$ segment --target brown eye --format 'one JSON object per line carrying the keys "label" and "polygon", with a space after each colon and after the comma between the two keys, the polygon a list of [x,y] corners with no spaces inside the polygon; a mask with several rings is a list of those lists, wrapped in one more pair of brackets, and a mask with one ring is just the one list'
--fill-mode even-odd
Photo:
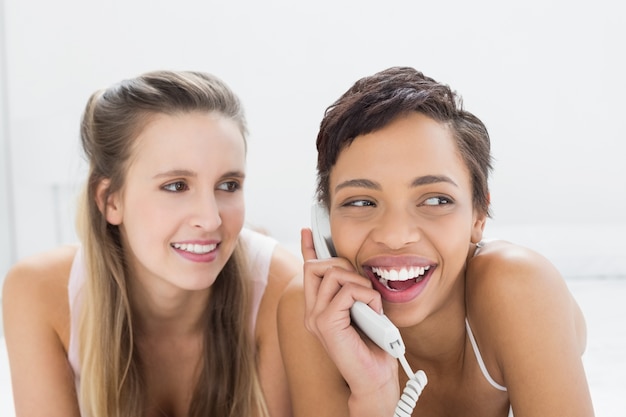
{"label": "brown eye", "polygon": [[431,197],[425,200],[423,204],[423,205],[428,206],[437,206],[450,204],[452,203],[451,199],[448,198],[444,196],[437,196],[435,197]]}
{"label": "brown eye", "polygon": [[221,190],[229,192],[234,192],[240,189],[241,189],[241,185],[239,182],[235,181],[228,181],[223,183],[219,184],[218,189]]}
{"label": "brown eye", "polygon": [[166,184],[163,188],[164,190],[172,192],[179,192],[188,190],[188,187],[186,183],[182,181],[179,181],[168,184]]}
{"label": "brown eye", "polygon": [[375,204],[374,202],[367,200],[354,200],[345,205],[349,206],[358,207],[363,207],[374,206]]}

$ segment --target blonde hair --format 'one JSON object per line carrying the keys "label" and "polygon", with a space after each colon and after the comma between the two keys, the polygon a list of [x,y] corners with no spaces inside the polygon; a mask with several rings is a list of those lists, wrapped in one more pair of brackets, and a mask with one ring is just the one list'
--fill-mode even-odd
{"label": "blonde hair", "polygon": [[[199,111],[216,112],[235,121],[245,139],[247,132],[244,114],[239,100],[221,80],[209,74],[196,72],[157,71],[144,74],[93,94],[86,105],[81,124],[81,143],[90,166],[79,218],[79,231],[84,249],[87,277],[83,292],[83,306],[80,312],[79,342],[81,374],[79,389],[79,401],[82,415],[92,417],[134,417],[142,415],[145,408],[144,383],[141,356],[134,339],[132,300],[128,291],[128,269],[118,227],[106,222],[106,207],[99,208],[96,201],[97,187],[106,179],[109,183],[105,197],[123,188],[135,138],[155,113],[171,114]],[[203,355],[189,409],[189,416],[268,416],[257,373],[254,342],[250,329],[250,281],[247,276],[247,265],[242,247],[239,243],[213,285],[204,315],[205,322]]]}

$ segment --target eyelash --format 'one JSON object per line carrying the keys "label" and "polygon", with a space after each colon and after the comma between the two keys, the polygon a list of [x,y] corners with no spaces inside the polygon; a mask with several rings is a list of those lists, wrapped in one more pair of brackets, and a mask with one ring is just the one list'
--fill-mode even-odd
{"label": "eyelash", "polygon": [[[437,196],[433,197],[430,197],[425,200],[422,204],[422,205],[427,206],[433,206],[448,205],[453,203],[452,199],[449,198],[444,196]],[[428,202],[432,200],[437,200],[436,204],[429,204]]]}
{"label": "eyelash", "polygon": [[[189,188],[185,182],[183,181],[177,181],[164,185],[162,188],[166,191],[176,193],[176,192],[180,192],[188,190]],[[183,188],[180,187],[182,186]]]}
{"label": "eyelash", "polygon": [[[177,193],[189,190],[188,185],[183,181],[176,181],[171,183],[170,183],[163,186],[162,189],[168,192]],[[227,182],[220,183],[217,188],[219,190],[233,193],[241,189],[242,187],[240,183],[236,181],[225,181]]]}
{"label": "eyelash", "polygon": [[346,203],[345,206],[358,207],[365,207],[373,206],[377,205],[373,202],[369,200],[354,200]]}
{"label": "eyelash", "polygon": [[[454,202],[451,198],[444,196],[434,196],[426,199],[419,205],[429,207],[443,206],[453,204]],[[369,200],[354,200],[346,203],[345,206],[356,207],[367,207],[374,206],[377,204]]]}
{"label": "eyelash", "polygon": [[[241,183],[240,183],[236,181],[227,181],[223,183],[221,183],[218,187],[218,189],[229,192],[235,192],[241,189],[242,187]],[[224,190],[222,186],[226,186]]]}

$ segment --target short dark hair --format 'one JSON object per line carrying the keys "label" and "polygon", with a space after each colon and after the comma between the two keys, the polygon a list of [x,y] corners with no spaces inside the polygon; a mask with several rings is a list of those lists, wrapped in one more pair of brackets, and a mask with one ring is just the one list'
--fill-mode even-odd
{"label": "short dark hair", "polygon": [[318,159],[317,164],[317,199],[325,205],[329,205],[329,179],[330,171],[336,162],[340,152],[358,136],[374,132],[385,127],[398,118],[412,112],[419,112],[449,127],[456,142],[457,147],[470,173],[473,190],[473,203],[476,210],[490,216],[488,179],[492,166],[489,135],[485,126],[477,117],[463,109],[461,98],[446,85],[438,82],[411,67],[392,67],[374,74],[360,79],[336,101],[326,109],[317,138]]}

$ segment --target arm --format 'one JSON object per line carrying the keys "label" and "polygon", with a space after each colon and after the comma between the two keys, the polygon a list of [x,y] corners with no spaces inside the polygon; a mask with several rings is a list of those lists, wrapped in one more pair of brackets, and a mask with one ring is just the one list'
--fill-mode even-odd
{"label": "arm", "polygon": [[564,281],[557,270],[543,257],[529,250],[504,243],[494,243],[473,260],[468,270],[468,317],[477,335],[479,345],[484,351],[487,369],[496,371],[491,375],[507,387],[513,411],[516,417],[535,416],[593,416],[590,395],[581,358],[585,341],[584,320]]}
{"label": "arm", "polygon": [[73,373],[67,360],[66,342],[69,336],[69,309],[67,301],[67,276],[73,251],[66,248],[40,257],[23,261],[12,268],[7,275],[3,288],[3,322],[11,372],[13,394],[17,416],[79,416]]}
{"label": "arm", "polygon": [[278,301],[285,288],[290,281],[301,269],[302,262],[294,255],[290,253],[283,247],[277,246],[273,253],[269,273],[268,282],[259,311],[257,323],[257,333],[259,337],[258,353],[259,357],[259,374],[270,416],[275,417],[287,417],[292,416],[287,383],[278,340],[278,334],[276,320]]}
{"label": "arm", "polygon": [[304,273],[304,286],[298,280],[286,291],[280,302],[278,315],[280,343],[287,374],[295,417],[318,416],[371,416],[392,415],[399,396],[398,368],[397,361],[372,343],[366,343],[350,323],[349,309],[356,299],[381,307],[378,293],[370,288],[369,281],[355,274],[350,264],[344,259],[316,260],[309,230],[304,230],[302,237],[302,252],[305,260]]}
{"label": "arm", "polygon": [[294,417],[340,417],[349,415],[348,408],[349,388],[334,364],[329,358],[319,340],[304,327],[304,296],[301,284],[298,279],[287,290],[280,301],[278,315],[278,320],[280,343],[288,379]]}

